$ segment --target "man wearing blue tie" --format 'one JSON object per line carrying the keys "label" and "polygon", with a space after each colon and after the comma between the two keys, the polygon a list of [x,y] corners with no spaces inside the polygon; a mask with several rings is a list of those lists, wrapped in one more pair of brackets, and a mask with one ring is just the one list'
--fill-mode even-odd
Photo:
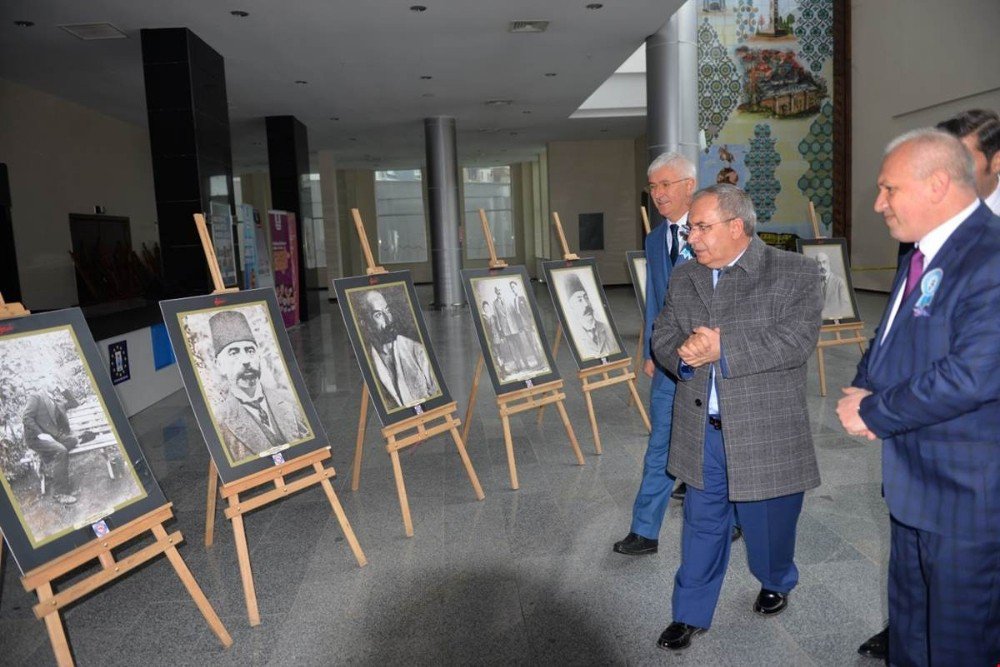
{"label": "man wearing blue tie", "polygon": [[666,467],[669,448],[675,383],[652,358],[650,345],[653,323],[663,306],[670,277],[674,267],[691,257],[685,241],[686,225],[691,198],[696,186],[696,169],[692,162],[679,153],[671,152],[659,155],[647,168],[649,194],[665,222],[656,226],[646,237],[645,250],[647,259],[645,328],[644,333],[644,373],[651,378],[650,404],[651,430],[645,455],[641,483],[634,503],[630,531],[624,539],[614,544],[613,551],[627,555],[656,553],[661,525],[675,479],[667,473]]}
{"label": "man wearing blue tie", "polygon": [[875,211],[883,215],[892,238],[917,245],[902,261],[885,314],[850,386],[836,408],[842,425],[849,434],[882,440],[883,493],[892,519],[889,571],[889,659],[892,665],[994,665],[1000,662],[1000,321],[1000,219],[977,198],[973,158],[958,139],[937,129],[921,129],[903,135],[889,144],[880,170]]}
{"label": "man wearing blue tie", "polygon": [[655,360],[677,377],[668,471],[687,483],[680,566],[675,577],[672,600],[673,620],[656,642],[660,648],[676,650],[688,647],[693,637],[710,628],[729,560],[731,531],[737,520],[742,525],[750,570],[762,585],[752,610],[768,617],[782,612],[799,577],[794,558],[796,528],[805,491],[820,485],[819,472],[811,438],[805,391],[807,364],[818,339],[823,301],[820,265],[804,256],[766,246],[755,233],[756,216],[750,196],[735,186],[721,183],[696,193],[690,206],[688,242],[697,260],[675,268],[665,305],[654,324],[651,346]]}

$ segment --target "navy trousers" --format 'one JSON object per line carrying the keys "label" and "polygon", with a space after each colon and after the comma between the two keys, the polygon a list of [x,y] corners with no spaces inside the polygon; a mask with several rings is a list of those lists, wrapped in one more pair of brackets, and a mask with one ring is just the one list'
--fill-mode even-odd
{"label": "navy trousers", "polygon": [[654,376],[651,388],[649,413],[652,427],[644,458],[642,478],[634,503],[630,531],[650,539],[658,539],[663,519],[674,483],[674,477],[670,476],[666,471],[670,440],[675,383],[658,370]]}
{"label": "navy trousers", "polygon": [[672,602],[673,620],[706,629],[710,627],[729,562],[732,528],[737,521],[743,530],[750,569],[763,588],[787,594],[798,582],[798,571],[794,563],[794,552],[797,521],[802,507],[803,493],[798,493],[761,501],[733,503],[729,499],[726,460],[722,432],[708,425],[705,436],[703,475],[704,489],[698,489],[689,484],[684,504],[684,517],[681,564],[675,577]]}
{"label": "navy trousers", "polygon": [[891,523],[891,548],[889,568],[889,652],[891,665],[902,667],[923,667],[929,665],[1000,665],[1000,543],[963,540],[909,527],[893,519]]}

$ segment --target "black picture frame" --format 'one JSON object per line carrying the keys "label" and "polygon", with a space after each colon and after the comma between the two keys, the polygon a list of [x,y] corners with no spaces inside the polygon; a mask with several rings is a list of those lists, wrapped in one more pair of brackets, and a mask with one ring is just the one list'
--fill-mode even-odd
{"label": "black picture frame", "polygon": [[[824,271],[824,299],[823,324],[854,323],[861,321],[851,275],[847,240],[843,238],[828,238],[804,239],[798,238],[795,243],[798,252],[819,262]],[[824,256],[827,261],[824,268]]]}
{"label": "black picture frame", "polygon": [[[564,333],[579,369],[582,370],[630,357],[612,317],[607,297],[599,276],[595,258],[585,258],[574,260],[555,260],[542,263],[551,297]],[[564,295],[574,275],[583,287],[588,303],[594,311],[597,324],[603,330],[601,350],[583,349],[584,340],[581,334],[583,330],[577,317],[571,313],[573,307],[567,304],[572,295]]]}
{"label": "black picture frame", "polygon": [[629,273],[634,289],[641,318],[645,321],[646,311],[646,280],[647,262],[645,250],[638,250],[636,251],[627,251],[626,254]]}
{"label": "black picture frame", "polygon": [[[190,297],[159,302],[166,328],[190,402],[207,447],[221,479],[227,484],[321,448],[329,448],[329,440],[312,402],[292,350],[273,287],[253,290]],[[241,404],[224,374],[227,361],[222,355],[229,346],[217,347],[226,341],[238,337],[236,329],[249,326],[258,362],[259,397],[263,397],[268,417],[269,433],[261,424],[263,418],[252,416],[255,409]],[[223,322],[213,328],[213,317],[224,312],[243,315],[243,323]]]}
{"label": "black picture frame", "polygon": [[[364,381],[383,426],[388,426],[452,402],[429,337],[410,271],[400,271],[338,279],[333,282],[346,329]],[[369,342],[374,330],[368,308],[369,293],[378,293],[383,301],[382,310],[388,311],[397,330],[397,342],[401,336],[400,347],[393,346],[393,350],[400,350],[403,342],[407,345],[404,353],[394,352],[397,363],[393,366],[421,366],[412,388],[393,381],[388,377],[389,370],[386,364],[372,354]]]}
{"label": "black picture frame", "polygon": [[[0,527],[22,575],[98,538],[95,523],[110,531],[158,508],[167,502],[151,471],[111,382],[103,359],[79,307],[0,321],[0,417],[4,422],[0,431],[0,486]],[[68,481],[73,493],[59,493],[58,462],[55,452],[34,450],[28,441],[40,442],[39,433],[52,438],[68,451]],[[76,499],[72,504],[58,501],[55,494]],[[52,419],[47,423],[41,416],[43,409]],[[18,467],[29,459],[27,470]],[[24,448],[21,460],[13,460]]]}
{"label": "black picture frame", "polygon": [[[557,380],[560,376],[545,335],[541,317],[526,268],[522,265],[497,269],[467,269],[462,271],[463,283],[485,364],[495,391],[498,395]],[[498,325],[501,308],[505,310],[504,317],[510,322],[515,322],[514,327]],[[521,294],[510,288],[510,282],[515,282]],[[501,294],[495,295],[498,287]],[[517,299],[523,297],[523,303]]]}

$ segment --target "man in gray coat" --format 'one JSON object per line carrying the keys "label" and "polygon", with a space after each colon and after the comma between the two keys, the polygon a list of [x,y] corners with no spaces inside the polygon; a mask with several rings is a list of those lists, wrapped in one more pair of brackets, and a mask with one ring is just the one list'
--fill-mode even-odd
{"label": "man in gray coat", "polygon": [[817,341],[823,302],[820,268],[812,259],[766,246],[754,233],[756,217],[749,195],[732,185],[719,184],[696,193],[689,214],[689,244],[698,261],[675,266],[664,308],[653,325],[652,350],[658,362],[677,377],[668,471],[687,484],[682,541],[682,561],[676,575],[672,602],[673,620],[658,640],[660,648],[681,649],[710,627],[729,559],[731,530],[736,521],[742,526],[751,571],[762,585],[753,610],[761,615],[779,614],[787,605],[787,596],[799,578],[794,562],[795,530],[805,491],[820,484],[806,404],[806,365]]}

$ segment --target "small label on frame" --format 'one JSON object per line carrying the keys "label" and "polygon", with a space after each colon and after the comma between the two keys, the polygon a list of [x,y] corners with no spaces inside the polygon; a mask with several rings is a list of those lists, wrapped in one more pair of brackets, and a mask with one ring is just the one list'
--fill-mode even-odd
{"label": "small label on frame", "polygon": [[286,462],[285,461],[283,454],[279,452],[280,453],[273,454],[271,457],[275,465],[280,465]]}
{"label": "small label on frame", "polygon": [[421,405],[415,405],[413,409],[414,409],[415,414],[420,415],[424,413],[424,411]]}
{"label": "small label on frame", "polygon": [[91,527],[94,533],[98,538],[102,538],[109,534],[110,530],[105,520],[101,520],[92,524]]}
{"label": "small label on frame", "polygon": [[526,378],[525,383],[526,388],[531,388],[534,386],[532,381],[531,379],[527,379]]}

